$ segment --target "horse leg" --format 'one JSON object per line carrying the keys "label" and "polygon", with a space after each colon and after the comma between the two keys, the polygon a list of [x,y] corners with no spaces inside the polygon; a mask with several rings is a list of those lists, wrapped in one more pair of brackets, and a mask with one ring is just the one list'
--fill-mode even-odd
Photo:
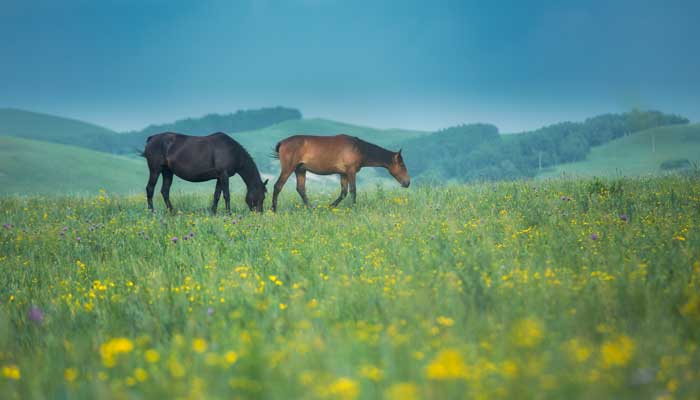
{"label": "horse leg", "polygon": [[302,199],[306,207],[309,207],[308,197],[306,196],[305,187],[306,171],[302,166],[295,168],[296,180],[296,185],[297,191]]}
{"label": "horse leg", "polygon": [[222,192],[221,181],[217,178],[213,201],[211,209],[211,214],[216,214],[219,200]]}
{"label": "horse leg", "polygon": [[348,179],[347,175],[343,174],[340,175],[341,179],[340,181],[341,187],[341,192],[339,196],[331,205],[331,207],[335,207],[346,197],[348,189]]}
{"label": "horse leg", "polygon": [[172,183],[173,177],[173,172],[169,169],[163,169],[162,173],[163,177],[163,181],[161,189],[161,193],[165,203],[169,211],[172,212],[173,208],[172,204],[170,201],[169,196],[170,188]]}
{"label": "horse leg", "polygon": [[154,211],[152,199],[153,197],[154,191],[158,178],[160,171],[155,170],[151,169],[149,174],[149,178],[146,189],[148,209],[151,211]]}
{"label": "horse leg", "polygon": [[349,188],[353,205],[356,204],[356,173],[354,172],[350,172],[346,175],[348,176]]}
{"label": "horse leg", "polygon": [[220,177],[220,182],[221,188],[223,192],[223,196],[225,201],[226,211],[229,215],[231,213],[230,208],[230,202],[229,181],[229,177],[227,173],[225,173]]}
{"label": "horse leg", "polygon": [[283,168],[278,179],[274,186],[272,205],[272,212],[276,211],[277,205],[277,200],[278,196],[292,172],[292,170],[284,170]]}

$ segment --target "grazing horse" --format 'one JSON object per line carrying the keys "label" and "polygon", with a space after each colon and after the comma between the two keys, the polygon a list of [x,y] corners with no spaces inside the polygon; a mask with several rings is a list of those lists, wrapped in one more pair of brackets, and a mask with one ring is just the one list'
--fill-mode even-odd
{"label": "grazing horse", "polygon": [[150,174],[146,189],[148,208],[153,211],[152,197],[159,174],[164,175],[161,192],[167,208],[172,212],[173,208],[169,198],[169,193],[174,175],[191,182],[200,182],[217,179],[211,211],[216,214],[218,202],[222,191],[224,198],[227,212],[230,212],[229,178],[238,172],[247,187],[246,202],[251,211],[262,212],[267,181],[262,181],[256,165],[247,151],[236,141],[224,133],[220,132],[201,137],[169,132],[165,132],[148,137],[143,155],[146,158]]}
{"label": "grazing horse", "polygon": [[395,179],[406,189],[410,184],[410,179],[400,151],[393,152],[376,145],[348,135],[322,136],[296,135],[285,139],[276,144],[274,157],[280,159],[281,171],[280,175],[274,186],[272,205],[272,210],[276,211],[278,195],[293,171],[296,175],[297,190],[305,205],[309,206],[305,188],[306,171],[321,175],[340,174],[341,191],[340,195],[330,206],[335,207],[346,197],[349,185],[353,204],[356,204],[356,175],[362,167],[385,167]]}

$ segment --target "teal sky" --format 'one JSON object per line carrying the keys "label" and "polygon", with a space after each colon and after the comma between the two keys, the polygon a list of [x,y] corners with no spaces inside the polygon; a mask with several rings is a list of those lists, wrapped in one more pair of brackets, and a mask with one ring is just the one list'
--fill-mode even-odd
{"label": "teal sky", "polygon": [[0,107],[16,107],[84,119],[118,130],[137,129],[149,124],[215,112],[280,105],[300,108],[306,117],[321,117],[380,127],[400,127],[432,130],[464,122],[491,122],[505,132],[524,130],[563,120],[578,120],[598,113],[623,111],[635,107],[679,113],[700,121],[700,53],[696,39],[700,36],[700,3],[696,1],[482,1],[336,1],[332,0],[168,1],[8,1],[0,9]]}

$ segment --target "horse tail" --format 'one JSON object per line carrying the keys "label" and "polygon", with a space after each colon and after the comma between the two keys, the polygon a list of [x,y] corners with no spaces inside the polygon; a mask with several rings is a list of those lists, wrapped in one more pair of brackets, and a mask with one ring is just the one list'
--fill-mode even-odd
{"label": "horse tail", "polygon": [[[134,149],[137,153],[140,156],[146,158],[145,149],[143,151],[136,149]],[[147,145],[155,135],[150,135],[152,136],[147,137],[146,142]]]}
{"label": "horse tail", "polygon": [[270,155],[271,158],[275,159],[279,159],[279,150],[281,143],[281,141],[276,144],[276,145],[273,152]]}

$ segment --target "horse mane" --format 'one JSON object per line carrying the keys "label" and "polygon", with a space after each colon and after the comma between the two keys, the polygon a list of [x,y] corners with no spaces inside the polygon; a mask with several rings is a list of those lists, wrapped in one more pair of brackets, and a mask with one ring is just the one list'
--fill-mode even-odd
{"label": "horse mane", "polygon": [[[262,178],[259,171],[258,167],[253,158],[244,146],[224,132],[218,132],[208,136],[218,136],[222,135],[229,139],[234,146],[234,147],[238,152],[241,160],[240,165],[241,167],[245,166],[250,168],[253,174],[252,178],[254,179],[257,178],[262,184]],[[238,172],[245,182],[246,178],[239,172]]]}
{"label": "horse mane", "polygon": [[367,160],[379,162],[387,164],[391,164],[393,155],[393,152],[375,144],[365,141],[357,137],[352,137],[353,143],[356,148],[363,156]]}

